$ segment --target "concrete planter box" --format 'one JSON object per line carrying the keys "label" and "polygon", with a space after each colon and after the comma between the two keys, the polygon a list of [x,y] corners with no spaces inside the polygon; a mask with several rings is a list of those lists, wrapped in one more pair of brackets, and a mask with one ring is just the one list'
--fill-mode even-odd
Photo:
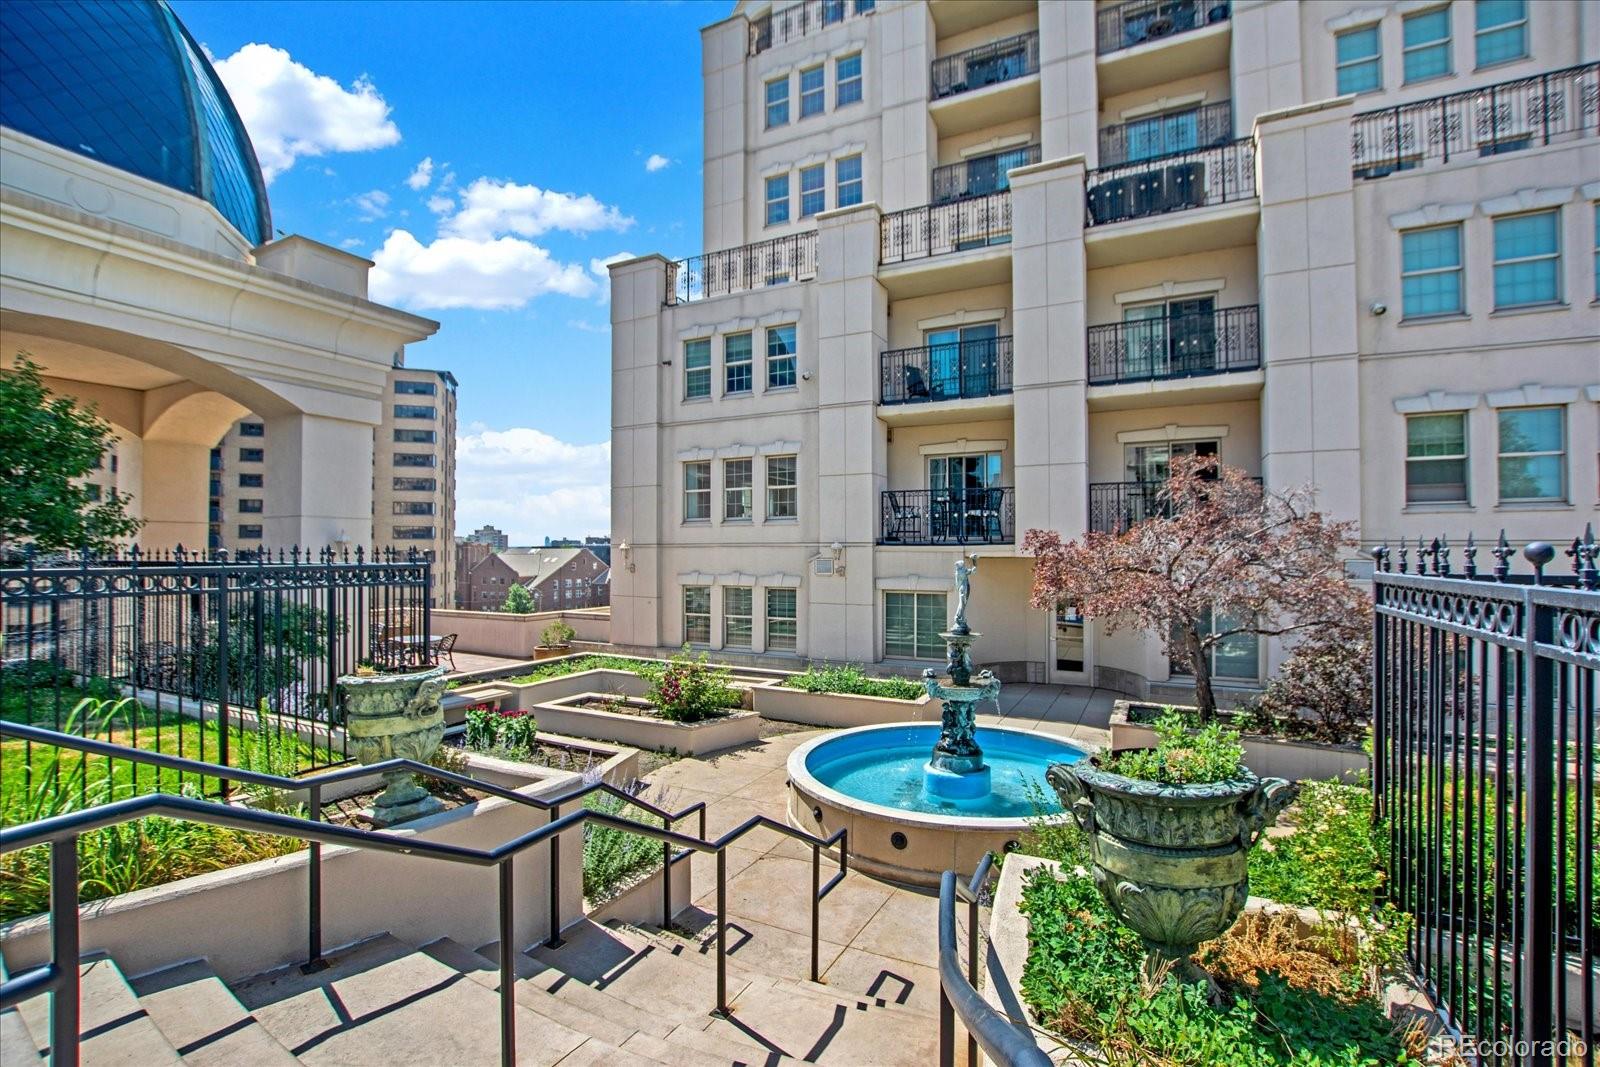
{"label": "concrete planter box", "polygon": [[773,683],[754,687],[751,691],[753,709],[766,719],[827,727],[853,727],[938,718],[938,707],[930,708],[930,699],[925,693],[912,700],[838,693],[813,693]]}
{"label": "concrete planter box", "polygon": [[[1338,779],[1353,783],[1359,775],[1370,770],[1370,759],[1360,747],[1294,740],[1244,733],[1241,739],[1245,752],[1244,763],[1259,776],[1283,778],[1292,781]],[[1121,700],[1115,702],[1110,719],[1110,752],[1154,747],[1157,739],[1153,728],[1145,722],[1135,721],[1141,717],[1135,709],[1149,707],[1145,702]]]}
{"label": "concrete planter box", "polygon": [[[663,925],[661,887],[662,871],[659,867],[624,890],[596,905],[586,904],[588,919],[603,924],[614,920],[637,925]],[[701,854],[696,854],[672,865],[672,903],[674,916],[691,906],[690,864]],[[708,853],[701,862],[715,863],[715,857]]]}
{"label": "concrete planter box", "polygon": [[[537,718],[541,732],[547,728],[565,734],[596,738],[654,751],[674,751],[686,755],[702,755],[753,742],[759,739],[760,716],[752,712],[738,711],[725,716],[693,723],[682,723],[654,717],[639,716],[573,706],[590,700],[613,700],[619,698],[615,692],[582,691],[555,701],[540,703],[529,709]],[[631,703],[644,703],[636,697],[623,697]]]}

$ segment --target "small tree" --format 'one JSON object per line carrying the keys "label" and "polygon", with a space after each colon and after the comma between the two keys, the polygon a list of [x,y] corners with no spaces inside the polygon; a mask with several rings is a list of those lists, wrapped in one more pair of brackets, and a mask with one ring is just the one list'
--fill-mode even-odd
{"label": "small tree", "polygon": [[527,588],[520,584],[514,584],[509,588],[500,610],[505,613],[526,614],[536,611],[533,596]]}
{"label": "small tree", "polygon": [[1111,533],[1092,532],[1066,543],[1053,531],[1029,530],[1022,548],[1036,558],[1032,607],[1047,610],[1062,602],[1075,603],[1085,616],[1104,619],[1109,633],[1126,626],[1152,629],[1162,637],[1170,658],[1193,671],[1200,720],[1209,722],[1217,711],[1208,653],[1235,635],[1283,636],[1332,627],[1340,630],[1365,611],[1365,597],[1343,578],[1340,556],[1352,544],[1350,523],[1330,521],[1311,508],[1308,488],[1282,495],[1266,493],[1245,473],[1208,457],[1174,457],[1169,478],[1158,498],[1163,514]]}
{"label": "small tree", "polygon": [[114,493],[97,503],[88,484],[78,481],[93,471],[116,438],[109,424],[67,397],[53,395],[44,385],[37,365],[24,353],[16,355],[11,372],[0,372],[0,552],[25,542],[45,551],[77,548],[105,550],[118,538],[133,535],[143,524],[126,513],[126,499]]}

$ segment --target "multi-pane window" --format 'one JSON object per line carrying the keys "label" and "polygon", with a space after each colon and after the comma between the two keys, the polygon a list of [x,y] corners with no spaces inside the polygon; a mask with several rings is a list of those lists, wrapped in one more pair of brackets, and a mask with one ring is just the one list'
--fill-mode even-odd
{"label": "multi-pane window", "polygon": [[1481,68],[1522,58],[1527,55],[1527,0],[1478,0],[1475,6],[1475,33],[1476,65]]}
{"label": "multi-pane window", "polygon": [[792,455],[766,457],[766,517],[770,519],[792,519],[798,517],[797,485],[797,457]]}
{"label": "multi-pane window", "polygon": [[417,395],[432,396],[436,395],[436,382],[399,379],[395,381],[395,393],[405,395]]}
{"label": "multi-pane window", "polygon": [[855,0],[855,14],[860,15],[867,13],[875,9],[875,0]]}
{"label": "multi-pane window", "polygon": [[858,53],[837,60],[835,64],[835,109],[863,100],[862,64],[862,56]]}
{"label": "multi-pane window", "polygon": [[835,199],[836,207],[845,207],[861,203],[863,199],[862,157],[858,155],[839,159],[835,164]]}
{"label": "multi-pane window", "polygon": [[259,488],[263,487],[264,481],[264,476],[260,473],[242,473],[238,475],[238,485],[242,488]]}
{"label": "multi-pane window", "polygon": [[[1212,678],[1253,681],[1259,678],[1259,636],[1252,632],[1230,634],[1210,646],[1205,653]],[[1237,624],[1225,614],[1214,617],[1207,611],[1200,622],[1201,633],[1207,636],[1232,630]],[[1174,662],[1170,666],[1174,673],[1191,674],[1192,666]]]}
{"label": "multi-pane window", "polygon": [[243,498],[238,501],[238,509],[241,514],[261,514],[264,510],[264,501],[260,498]]}
{"label": "multi-pane window", "polygon": [[1468,503],[1466,412],[1410,415],[1406,421],[1406,500],[1407,504]]}
{"label": "multi-pane window", "polygon": [[1594,224],[1594,253],[1593,257],[1595,296],[1596,301],[1600,301],[1600,201],[1593,206]]}
{"label": "multi-pane window", "polygon": [[788,124],[789,119],[789,82],[787,76],[766,83],[765,90],[766,112],[766,125],[768,129]]}
{"label": "multi-pane window", "polygon": [[711,394],[711,342],[709,338],[703,338],[685,341],[684,348],[685,399],[708,398]]}
{"label": "multi-pane window", "polygon": [[396,491],[421,491],[432,492],[437,490],[437,482],[435,478],[395,476],[392,481],[392,488]]}
{"label": "multi-pane window", "polygon": [[797,591],[789,588],[768,588],[765,593],[766,607],[766,647],[768,651],[794,651],[797,646]]}
{"label": "multi-pane window", "polygon": [[430,430],[395,428],[394,433],[395,442],[412,443],[436,443],[436,431]]}
{"label": "multi-pane window", "polygon": [[394,408],[394,417],[402,418],[426,419],[431,420],[436,418],[436,408],[430,405],[397,404]]}
{"label": "multi-pane window", "polygon": [[1559,301],[1560,295],[1559,211],[1551,210],[1494,219],[1494,275],[1495,305],[1497,309]]}
{"label": "multi-pane window", "polygon": [[789,220],[789,179],[787,173],[766,178],[765,185],[766,224],[770,226],[784,223]]}
{"label": "multi-pane window", "polygon": [[102,500],[102,486],[96,483],[90,483],[83,486],[85,491],[87,500],[94,502],[98,502]]}
{"label": "multi-pane window", "polygon": [[436,458],[433,454],[393,453],[394,465],[398,467],[433,467],[437,465]]}
{"label": "multi-pane window", "polygon": [[1378,90],[1382,84],[1379,24],[1373,24],[1337,34],[1335,39],[1337,91],[1340,95]]}
{"label": "multi-pane window", "polygon": [[753,624],[753,589],[747,586],[731,586],[723,588],[724,647],[745,649],[752,648]]}
{"label": "multi-pane window", "polygon": [[749,521],[753,515],[753,460],[745,458],[724,460],[724,519],[731,521]]}
{"label": "multi-pane window", "polygon": [[1566,499],[1566,484],[1564,408],[1559,407],[1504,408],[1498,412],[1499,434],[1498,476],[1500,501],[1505,502],[1528,501],[1562,501]]}
{"label": "multi-pane window", "polygon": [[244,422],[239,425],[239,435],[242,437],[264,437],[264,424],[256,422]]}
{"label": "multi-pane window", "polygon": [[683,591],[683,621],[685,642],[696,644],[709,644],[711,637],[711,590],[709,586],[684,586]]}
{"label": "multi-pane window", "polygon": [[237,528],[237,535],[240,539],[249,540],[259,540],[263,537],[262,530],[262,526],[258,524],[240,524]]}
{"label": "multi-pane window", "polygon": [[261,448],[242,448],[239,449],[239,460],[242,462],[262,462],[264,458],[264,450]]}
{"label": "multi-pane window", "polygon": [[891,657],[921,659],[936,659],[942,657],[944,643],[939,635],[946,623],[946,593],[887,592],[884,601],[885,656]]}
{"label": "multi-pane window", "polygon": [[1404,317],[1413,317],[1457,313],[1463,310],[1462,285],[1461,228],[1459,223],[1402,233],[1402,300]]}
{"label": "multi-pane window", "polygon": [[430,516],[435,514],[435,504],[431,501],[394,501],[392,505],[392,514],[399,515],[421,515]]}
{"label": "multi-pane window", "polygon": [[750,393],[753,388],[753,342],[751,333],[744,332],[724,336],[725,392],[729,394]]}
{"label": "multi-pane window", "polygon": [[1450,72],[1450,8],[1446,6],[1405,17],[1402,24],[1404,82],[1411,83],[1445,75]]}
{"label": "multi-pane window", "polygon": [[766,329],[766,389],[775,389],[795,386],[797,382],[796,339],[796,328],[793,324]]}
{"label": "multi-pane window", "polygon": [[826,169],[824,164],[818,164],[813,166],[805,167],[800,170],[800,217],[805,218],[822,212],[826,206]]}
{"label": "multi-pane window", "polygon": [[711,516],[711,461],[693,461],[684,463],[684,520],[689,521],[709,520]]}
{"label": "multi-pane window", "polygon": [[392,528],[392,535],[395,540],[432,540],[435,535],[434,526],[397,526]]}
{"label": "multi-pane window", "polygon": [[845,0],[823,0],[822,7],[823,26],[833,25],[843,20],[845,16]]}
{"label": "multi-pane window", "polygon": [[800,70],[800,117],[804,118],[823,113],[825,109],[825,69],[822,65]]}

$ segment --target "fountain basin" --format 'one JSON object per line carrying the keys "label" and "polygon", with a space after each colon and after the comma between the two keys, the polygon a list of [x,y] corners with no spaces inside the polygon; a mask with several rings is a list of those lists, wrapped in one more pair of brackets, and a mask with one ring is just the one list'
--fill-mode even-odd
{"label": "fountain basin", "polygon": [[825,735],[797,747],[788,759],[788,819],[793,826],[826,836],[846,826],[851,865],[869,874],[915,885],[935,885],[945,869],[970,871],[986,851],[1004,851],[1040,812],[1060,813],[1059,801],[1043,776],[1052,763],[1072,763],[1089,755],[1084,748],[1051,736],[1002,727],[978,726],[974,738],[981,747],[991,789],[982,796],[970,798],[931,794],[923,788],[929,755],[941,731],[938,723],[899,723],[851,729]]}

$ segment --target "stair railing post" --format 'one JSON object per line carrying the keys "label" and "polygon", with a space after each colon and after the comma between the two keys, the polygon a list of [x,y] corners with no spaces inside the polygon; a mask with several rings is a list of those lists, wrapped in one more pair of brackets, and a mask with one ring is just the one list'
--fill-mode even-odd
{"label": "stair railing post", "polygon": [[50,914],[52,958],[60,978],[51,996],[50,1017],[51,1064],[55,1067],[77,1067],[79,1062],[80,998],[80,933],[78,911],[78,836],[74,835],[50,844]]}
{"label": "stair railing post", "polygon": [[[969,983],[976,989],[979,983],[979,907],[976,886],[974,892],[968,903],[968,961],[967,974]],[[978,1067],[978,1047],[976,1037],[969,1029],[967,1044],[967,1067]]]}
{"label": "stair railing post", "polygon": [[954,1067],[954,1010],[941,979],[939,1013],[939,1055],[938,1062],[941,1067]]}
{"label": "stair railing post", "polygon": [[[563,943],[560,933],[561,929],[560,914],[560,876],[561,872],[560,853],[560,834],[552,834],[549,839],[550,849],[549,861],[550,877],[549,902],[549,929],[546,946],[552,948],[560,947]],[[560,807],[559,803],[550,808],[549,821],[553,823],[560,818]]]}
{"label": "stair railing post", "polygon": [[810,981],[819,982],[820,892],[820,844],[813,839],[812,847],[811,904]]}
{"label": "stair railing post", "polygon": [[[662,846],[663,875],[662,880],[662,917],[661,926],[664,931],[670,928],[673,916],[671,883],[672,873],[672,843],[664,840]],[[673,827],[673,818],[669,815],[663,815],[662,820],[664,829],[670,832]]]}
{"label": "stair railing post", "polygon": [[[322,895],[321,842],[311,841],[309,845],[308,872],[308,957],[301,971],[307,974],[322,970],[326,967],[322,952]],[[321,785],[311,785],[308,790],[308,817],[313,821],[321,821]]]}
{"label": "stair railing post", "polygon": [[726,848],[719,848],[717,854],[716,940],[717,944],[717,967],[716,971],[717,999],[715,1014],[725,1017],[730,1013],[727,1002],[726,989]]}
{"label": "stair railing post", "polygon": [[514,1067],[516,1061],[515,998],[515,959],[516,949],[513,925],[513,857],[508,857],[497,864],[499,908],[498,920],[500,987],[500,1039],[502,1067]]}

